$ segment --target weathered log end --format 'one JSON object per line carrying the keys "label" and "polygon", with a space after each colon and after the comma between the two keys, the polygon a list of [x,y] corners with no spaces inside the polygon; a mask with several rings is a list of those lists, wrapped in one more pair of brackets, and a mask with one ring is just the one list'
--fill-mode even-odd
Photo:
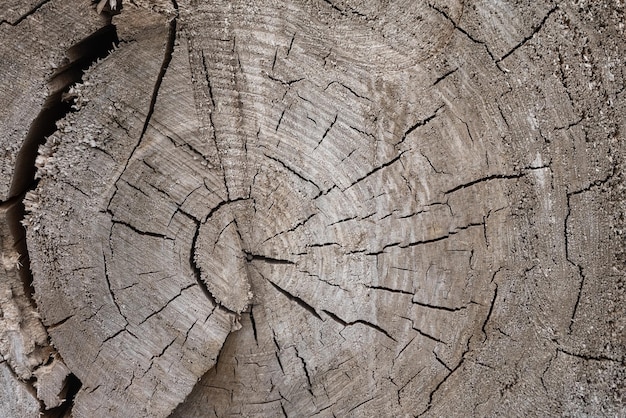
{"label": "weathered log end", "polygon": [[134,0],[121,3],[107,0],[25,1],[0,11],[0,57],[0,115],[4,157],[0,162],[0,379],[0,407],[14,414],[72,415],[76,417],[367,416],[620,416],[626,414],[624,395],[626,343],[625,146],[625,11],[618,2],[369,1],[325,0],[196,2]]}

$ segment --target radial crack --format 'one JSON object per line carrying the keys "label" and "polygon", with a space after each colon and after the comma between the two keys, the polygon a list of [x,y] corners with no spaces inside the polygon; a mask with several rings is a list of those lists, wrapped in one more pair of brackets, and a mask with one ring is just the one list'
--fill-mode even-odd
{"label": "radial crack", "polygon": [[387,162],[380,165],[374,168],[367,173],[363,176],[357,179],[348,186],[345,190],[346,190],[352,187],[358,183],[386,167],[390,166],[396,162],[400,160],[400,159],[403,155],[405,151],[402,151],[395,157]]}
{"label": "radial crack", "polygon": [[349,322],[345,321],[335,314],[327,310],[321,310],[326,314],[332,319],[340,324],[344,327],[352,326],[357,324],[361,324],[373,329],[383,334],[387,337],[396,342],[398,341],[393,337],[385,330],[381,327],[377,325],[361,319]]}
{"label": "radial crack", "polygon": [[448,344],[444,341],[434,336],[423,331],[419,328],[416,327],[413,319],[407,317],[401,316],[400,317],[400,318],[407,320],[411,322],[411,328],[415,331],[420,335],[433,341],[442,344],[446,345]]}
{"label": "radial crack", "polygon": [[299,353],[296,347],[294,347],[296,354],[296,355],[300,360],[302,364],[302,368],[303,368],[308,385],[307,389],[308,389],[309,393],[313,396],[312,385],[311,379],[308,370],[307,365],[304,359]]}
{"label": "radial crack", "polygon": [[[154,111],[160,88],[172,58],[175,46],[178,12],[176,1],[172,1],[177,15],[170,21],[169,26],[165,50],[163,60],[154,86],[145,120],[139,137],[118,177],[113,183],[115,186],[125,172],[133,156],[139,147],[148,128]],[[108,203],[107,208],[109,208],[116,193],[114,191]]]}
{"label": "radial crack", "polygon": [[459,185],[448,190],[443,193],[445,195],[451,194],[455,192],[475,185],[484,182],[501,179],[518,179],[524,177],[527,173],[518,173],[516,174],[495,174],[487,176]]}
{"label": "radial crack", "polygon": [[310,313],[318,319],[322,321],[324,320],[321,317],[317,312],[314,307],[313,307],[299,297],[292,294],[287,291],[273,282],[263,276],[262,277],[264,278],[280,293],[286,297],[290,300],[294,302]]}
{"label": "radial crack", "polygon": [[316,184],[312,181],[308,179],[286,164],[279,159],[271,156],[267,154],[264,154],[264,156],[271,160],[276,162],[288,171],[290,172],[300,179],[312,185],[317,189],[319,193],[316,197],[322,194],[322,189]]}
{"label": "radial crack", "polygon": [[510,50],[506,53],[499,59],[495,62],[499,66],[500,62],[504,60],[512,54],[535,36],[544,25],[547,20],[558,8],[558,6],[554,6],[546,15],[539,24],[533,30],[529,35],[525,37],[517,44]]}
{"label": "radial crack", "polygon": [[43,0],[38,3],[31,9],[27,11],[27,12],[20,16],[15,20],[11,22],[12,21],[4,20],[0,21],[0,24],[6,23],[12,26],[16,26],[24,20],[35,13],[43,6],[51,1],[52,0]]}
{"label": "radial crack", "polygon": [[408,135],[409,135],[418,128],[423,126],[427,124],[438,116],[439,112],[446,105],[440,105],[433,113],[433,114],[429,116],[424,119],[418,121],[406,130],[401,139],[397,144],[395,144],[396,147],[401,144],[405,141]]}

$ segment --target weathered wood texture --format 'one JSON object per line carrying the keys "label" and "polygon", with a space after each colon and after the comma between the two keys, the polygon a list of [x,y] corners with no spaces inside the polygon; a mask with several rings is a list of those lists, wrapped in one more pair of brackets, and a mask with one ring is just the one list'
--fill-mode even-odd
{"label": "weathered wood texture", "polygon": [[[83,384],[73,400],[72,413],[75,417],[146,416],[472,416],[626,415],[624,247],[624,7],[612,2],[394,1],[295,1],[283,2],[127,2],[110,27],[103,19],[97,40],[114,30],[120,44],[103,59],[94,62],[76,85],[58,84],[73,103],[39,151],[36,188],[25,196],[27,237],[37,309],[52,343],[68,369]],[[14,183],[22,160],[15,152],[45,101],[47,72],[32,66],[37,78],[16,89],[23,102],[11,102],[3,85],[7,151],[2,170]],[[56,49],[53,64],[67,48],[83,58],[79,32],[96,32],[94,6],[78,0],[63,12],[69,16],[90,15],[76,27],[55,29],[52,39],[33,38]],[[20,20],[8,13],[0,29],[16,46],[21,39],[20,24],[39,28],[60,2],[50,1]],[[40,51],[22,60],[48,66]],[[15,87],[23,69],[18,69],[4,82]]]}
{"label": "weathered wood texture", "polygon": [[[63,106],[56,106],[66,85],[73,77],[67,70],[74,58],[71,47],[97,30],[107,21],[107,17],[95,15],[82,1],[53,2],[45,1],[34,2],[25,1],[4,4],[0,13],[0,65],[2,73],[0,80],[0,123],[2,127],[0,138],[0,279],[0,352],[3,358],[3,382],[7,383],[7,390],[2,393],[2,416],[38,416],[40,407],[37,398],[47,410],[63,404],[66,391],[66,381],[70,372],[49,342],[47,333],[31,300],[29,262],[26,248],[24,231],[20,223],[23,217],[23,195],[33,184],[35,170],[34,163],[38,147],[44,138],[55,130],[55,120],[62,116]],[[26,381],[35,388],[26,396],[19,386],[9,388],[8,365],[18,379]],[[12,408],[6,402],[17,402]]]}
{"label": "weathered wood texture", "polygon": [[14,417],[35,418],[40,416],[40,407],[39,402],[26,383],[18,379],[14,374],[11,367],[3,361],[0,365],[0,384],[2,388],[0,391],[0,409],[5,417]]}

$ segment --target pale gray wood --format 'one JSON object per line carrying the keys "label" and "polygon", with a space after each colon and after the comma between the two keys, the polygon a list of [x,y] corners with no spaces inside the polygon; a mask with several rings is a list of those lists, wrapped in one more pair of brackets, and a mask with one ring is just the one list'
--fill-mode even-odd
{"label": "pale gray wood", "polygon": [[36,418],[40,417],[40,407],[37,399],[24,382],[19,380],[12,372],[11,368],[4,360],[0,364],[0,392],[0,409],[5,417]]}
{"label": "pale gray wood", "polygon": [[[34,172],[31,159],[36,156],[38,131],[47,130],[47,118],[51,116],[45,112],[46,100],[53,91],[53,87],[48,85],[48,81],[57,69],[65,64],[67,58],[65,53],[70,47],[102,26],[106,18],[93,13],[86,1],[76,0],[64,2],[42,0],[32,1],[5,2],[0,13],[0,54],[2,58],[2,76],[0,80],[0,123],[3,128],[3,134],[0,138],[0,203],[20,194],[31,184]],[[39,115],[38,123],[33,123]]]}
{"label": "pale gray wood", "polygon": [[38,153],[38,186],[26,196],[28,241],[38,312],[65,365],[83,384],[73,401],[73,416],[454,416],[567,415],[620,416],[624,411],[624,209],[624,149],[623,10],[616,4],[468,2],[370,2],[301,0],[288,2],[126,2],[122,13],[112,19],[122,43],[104,59],[95,63],[71,91],[76,112],[66,115]]}
{"label": "pale gray wood", "polygon": [[[0,309],[2,314],[0,320],[0,352],[19,378],[26,380],[31,378],[35,369],[43,364],[47,363],[49,357],[54,354],[54,349],[49,346],[47,333],[39,318],[39,315],[29,299],[29,289],[24,286],[24,276],[28,269],[23,231],[14,231],[15,221],[20,216],[21,202],[17,200],[0,205],[0,258]],[[22,236],[16,240],[12,238],[21,232]]]}
{"label": "pale gray wood", "polygon": [[[204,168],[158,130],[160,126],[150,127],[143,122],[152,111],[152,91],[173,81],[159,73],[163,63],[170,59],[170,30],[167,15],[138,10],[132,18],[135,32],[120,31],[120,37],[127,43],[89,71],[82,86],[74,89],[81,110],[60,123],[58,132],[50,138],[38,161],[42,179],[38,190],[27,197],[27,209],[34,214],[27,220],[33,237],[55,232],[43,226],[52,220],[62,234],[55,241],[70,244],[67,251],[60,255],[53,249],[33,245],[31,252],[35,274],[36,299],[53,341],[83,385],[74,401],[73,416],[161,416],[181,402],[197,381],[214,363],[222,343],[234,322],[234,315],[218,307],[206,298],[190,263],[191,242],[197,225],[192,215],[177,210],[169,195],[142,182],[159,179],[142,175],[142,170],[151,171],[153,164],[159,167],[159,153],[169,149],[192,169]],[[67,205],[79,204],[85,212],[65,217],[58,217],[43,209],[52,203],[44,189],[60,185],[51,178],[63,179]],[[87,224],[95,235],[88,248],[77,247],[73,230]],[[47,280],[56,268],[52,258],[70,263],[56,282]],[[76,165],[63,167],[55,156],[66,152],[72,153]],[[191,182],[190,191],[204,184],[202,176],[182,181],[184,187]],[[84,123],[89,133],[74,128]],[[170,99],[164,95],[155,105]],[[172,56],[175,66],[182,58]],[[62,295],[54,289],[66,288]],[[124,70],[116,67],[124,61]]]}

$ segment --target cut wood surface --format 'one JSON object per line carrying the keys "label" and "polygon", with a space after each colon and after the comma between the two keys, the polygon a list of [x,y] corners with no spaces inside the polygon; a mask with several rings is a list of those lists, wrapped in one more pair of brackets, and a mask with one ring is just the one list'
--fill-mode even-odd
{"label": "cut wood surface", "polygon": [[[127,1],[114,17],[86,0],[53,1],[24,2],[0,13],[2,70],[2,142],[0,226],[2,257],[0,308],[1,377],[6,383],[0,402],[13,410],[71,413],[73,417],[354,416],[619,416],[626,413],[626,323],[624,219],[624,7],[614,2],[374,1]],[[26,227],[27,249],[24,245],[20,222]],[[17,352],[13,340],[29,348]]]}

